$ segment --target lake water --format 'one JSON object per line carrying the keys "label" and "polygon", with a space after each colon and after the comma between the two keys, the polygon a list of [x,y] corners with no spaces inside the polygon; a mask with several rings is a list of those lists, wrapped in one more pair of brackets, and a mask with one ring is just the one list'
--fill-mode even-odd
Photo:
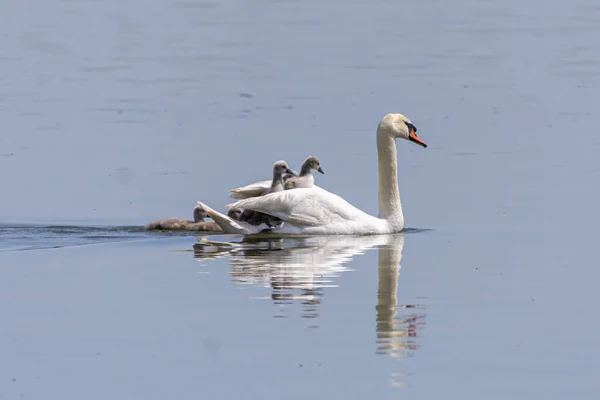
{"label": "lake water", "polygon": [[[0,36],[0,183],[0,399],[328,398],[395,398],[438,399],[446,395],[470,399],[596,399],[600,392],[597,308],[598,256],[596,252],[600,164],[597,101],[600,91],[600,6],[590,0],[511,1],[341,2],[147,0],[8,1],[3,8]],[[296,171],[309,154],[319,157],[326,174],[316,176],[316,183],[372,214],[377,214],[375,127],[387,112],[403,112],[413,121],[429,148],[398,142],[399,181],[408,232],[399,235],[361,238],[342,237],[244,242],[238,237],[147,233],[140,226],[159,217],[190,217],[197,199],[223,211],[229,189],[269,177],[273,161],[285,158]]]}

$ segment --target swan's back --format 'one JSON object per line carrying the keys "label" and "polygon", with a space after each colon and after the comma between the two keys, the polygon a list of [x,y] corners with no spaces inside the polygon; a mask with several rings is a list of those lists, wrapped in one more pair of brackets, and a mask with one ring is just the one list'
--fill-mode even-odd
{"label": "swan's back", "polygon": [[303,188],[274,193],[259,197],[242,200],[235,203],[232,207],[248,209],[275,216],[294,225],[314,226],[347,222],[348,220],[369,219],[374,218],[353,206],[341,197],[316,186],[310,188]]}

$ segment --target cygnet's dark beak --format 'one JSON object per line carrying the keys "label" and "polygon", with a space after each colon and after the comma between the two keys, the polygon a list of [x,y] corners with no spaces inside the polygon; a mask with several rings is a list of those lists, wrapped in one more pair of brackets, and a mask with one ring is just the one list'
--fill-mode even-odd
{"label": "cygnet's dark beak", "polygon": [[322,168],[320,166],[317,171],[321,173],[322,174],[324,174],[324,172]]}
{"label": "cygnet's dark beak", "polygon": [[286,173],[294,175],[294,173],[291,169],[287,168],[286,171]]}

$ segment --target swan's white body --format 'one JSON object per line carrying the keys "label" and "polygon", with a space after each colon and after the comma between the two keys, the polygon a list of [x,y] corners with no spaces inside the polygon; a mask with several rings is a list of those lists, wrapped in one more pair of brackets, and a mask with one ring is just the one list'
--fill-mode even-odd
{"label": "swan's white body", "polygon": [[[401,232],[404,227],[404,219],[401,204],[397,178],[397,158],[395,138],[402,138],[414,141],[421,145],[426,146],[416,135],[416,130],[408,118],[400,114],[388,114],[381,121],[377,130],[377,140],[379,175],[379,201],[380,217],[374,217],[358,209],[342,198],[319,187],[303,188],[278,192],[259,197],[247,198],[227,206],[238,209],[248,209],[275,216],[282,220],[283,224],[271,230],[273,234],[310,235],[356,235],[387,234]],[[254,226],[233,220],[200,202],[198,202],[226,233],[253,234],[258,233],[265,229],[264,225]]]}
{"label": "swan's white body", "polygon": [[[235,199],[244,199],[261,196],[269,190],[271,183],[270,179],[264,181],[256,182],[242,187],[230,190],[229,197]],[[314,182],[314,176],[312,181]],[[313,187],[317,187],[314,185],[313,183]]]}

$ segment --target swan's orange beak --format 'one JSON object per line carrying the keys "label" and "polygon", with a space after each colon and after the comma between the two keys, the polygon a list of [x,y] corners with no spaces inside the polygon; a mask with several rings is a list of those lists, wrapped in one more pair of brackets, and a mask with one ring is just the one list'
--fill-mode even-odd
{"label": "swan's orange beak", "polygon": [[412,141],[425,148],[427,147],[427,144],[421,139],[417,136],[416,132],[417,131],[413,128],[410,129],[409,137],[410,141]]}

